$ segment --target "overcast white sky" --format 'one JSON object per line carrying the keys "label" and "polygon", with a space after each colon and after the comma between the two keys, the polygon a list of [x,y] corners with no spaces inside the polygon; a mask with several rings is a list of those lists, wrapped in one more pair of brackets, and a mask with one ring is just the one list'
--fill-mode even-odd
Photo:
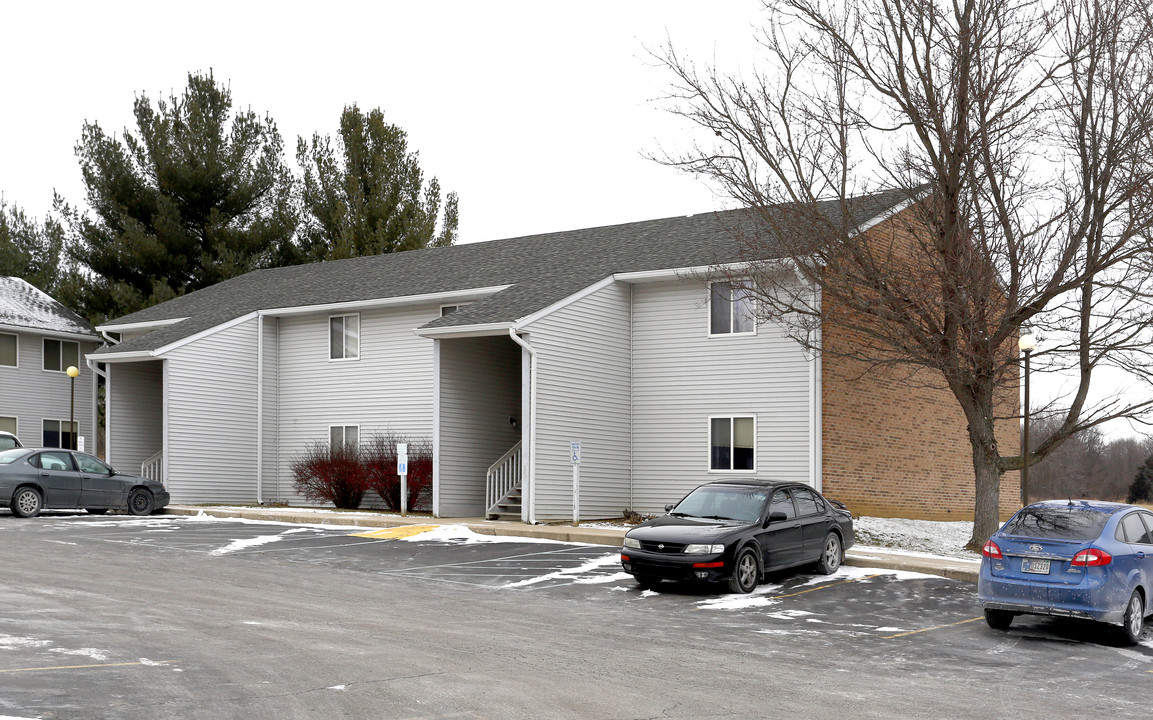
{"label": "overcast white sky", "polygon": [[[188,71],[209,71],[230,85],[236,105],[271,115],[277,121],[293,166],[297,136],[336,133],[339,115],[345,104],[383,108],[387,120],[405,129],[426,173],[460,195],[460,242],[471,242],[708,211],[724,206],[707,186],[641,156],[647,150],[684,147],[690,128],[660,109],[659,99],[670,77],[647,56],[669,39],[690,58],[732,66],[748,61],[752,26],[762,18],[760,1],[595,0],[579,3],[410,1],[286,3],[207,0],[194,3],[106,1],[100,2],[23,2],[4,6],[0,58],[5,78],[0,109],[0,196],[39,219],[49,212],[54,189],[75,205],[85,199],[74,148],[86,119],[116,133],[131,125],[133,97],[143,92],[153,100],[183,91]],[[1056,392],[1057,384],[1042,382],[1038,397]]]}
{"label": "overcast white sky", "polygon": [[6,76],[0,120],[0,194],[38,218],[48,213],[54,188],[73,204],[85,200],[74,150],[84,121],[98,121],[108,133],[132,125],[133,97],[142,92],[153,100],[183,91],[188,71],[212,71],[231,86],[234,102],[276,119],[294,166],[297,135],[335,134],[342,107],[355,101],[363,111],[377,106],[406,131],[426,173],[460,195],[462,243],[706,211],[718,206],[708,187],[642,157],[642,151],[683,141],[684,128],[653,103],[669,78],[648,59],[645,47],[659,48],[667,36],[705,60],[749,39],[749,24],[759,16],[756,0],[733,0],[723,3],[637,0],[567,4],[536,2],[380,2],[266,3],[209,1],[196,3],[116,2],[21,3],[5,6],[0,61]]}

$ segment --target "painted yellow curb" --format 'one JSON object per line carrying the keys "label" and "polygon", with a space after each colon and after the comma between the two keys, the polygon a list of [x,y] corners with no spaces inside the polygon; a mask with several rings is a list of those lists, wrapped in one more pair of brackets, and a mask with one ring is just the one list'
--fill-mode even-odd
{"label": "painted yellow curb", "polygon": [[353,534],[350,536],[379,539],[399,539],[414,536],[432,530],[437,529],[438,526],[432,525],[415,525],[383,529]]}

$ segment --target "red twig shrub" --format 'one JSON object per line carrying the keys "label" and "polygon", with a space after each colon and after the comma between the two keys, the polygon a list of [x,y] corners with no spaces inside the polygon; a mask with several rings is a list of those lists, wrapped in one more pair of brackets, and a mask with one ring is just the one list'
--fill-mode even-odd
{"label": "red twig shrub", "polygon": [[291,465],[296,490],[308,500],[315,502],[330,502],[336,507],[342,509],[357,509],[361,503],[364,494],[369,487],[357,448],[346,443],[330,447],[328,443],[321,442],[309,445],[303,452],[292,460]]}
{"label": "red twig shrub", "polygon": [[400,510],[400,478],[397,472],[397,461],[396,444],[403,442],[408,442],[407,505],[408,510],[427,508],[431,500],[432,482],[432,442],[427,438],[410,439],[390,431],[385,433],[372,436],[363,446],[362,459],[368,487],[376,491],[388,509],[396,511]]}

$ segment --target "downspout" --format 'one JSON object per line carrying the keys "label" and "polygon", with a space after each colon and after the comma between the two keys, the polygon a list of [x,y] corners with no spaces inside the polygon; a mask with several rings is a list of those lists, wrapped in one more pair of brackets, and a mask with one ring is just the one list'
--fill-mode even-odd
{"label": "downspout", "polygon": [[509,328],[509,336],[517,344],[529,353],[530,360],[529,405],[530,410],[528,420],[529,442],[529,465],[527,473],[527,488],[528,524],[535,524],[535,477],[536,455],[537,401],[537,355],[535,349],[526,341],[518,335],[515,328]]}

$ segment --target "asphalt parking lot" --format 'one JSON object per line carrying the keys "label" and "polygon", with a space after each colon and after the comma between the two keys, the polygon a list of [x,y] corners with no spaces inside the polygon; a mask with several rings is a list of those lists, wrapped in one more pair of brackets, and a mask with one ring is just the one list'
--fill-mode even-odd
{"label": "asphalt parking lot", "polygon": [[725,595],[714,589],[668,585],[657,592],[637,589],[610,548],[473,535],[464,528],[365,530],[167,516],[144,518],[51,513],[28,521],[0,513],[4,577],[0,600],[0,718],[190,717],[704,717],[728,715],[822,717],[848,712],[857,717],[995,717],[1036,707],[1038,694],[1056,717],[1079,717],[1099,711],[1126,718],[1145,706],[1153,673],[1153,638],[1127,649],[1106,629],[1090,623],[1021,617],[1007,634],[986,628],[971,583],[909,573],[846,567],[831,577],[800,573],[772,577],[750,596]]}

